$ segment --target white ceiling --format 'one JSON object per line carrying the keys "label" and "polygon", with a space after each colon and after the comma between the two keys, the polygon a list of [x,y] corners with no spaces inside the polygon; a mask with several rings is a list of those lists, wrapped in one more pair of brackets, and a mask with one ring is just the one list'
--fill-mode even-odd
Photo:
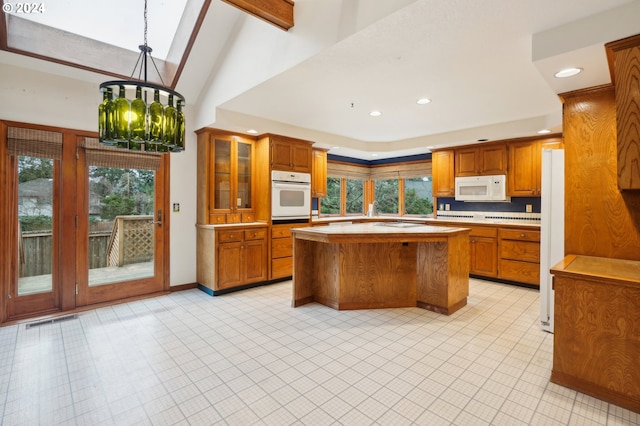
{"label": "white ceiling", "polygon": [[[233,116],[229,122],[239,130],[255,128],[260,132],[274,132],[283,129],[306,136],[317,131],[316,145],[333,148],[330,153],[368,159],[390,157],[428,152],[429,148],[473,143],[480,139],[494,140],[534,135],[543,128],[561,132],[561,102],[556,93],[610,82],[603,43],[640,32],[640,20],[620,22],[619,17],[629,16],[629,9],[615,9],[620,6],[634,6],[635,16],[639,16],[638,0],[483,0],[418,0],[405,6],[295,66],[219,105],[220,117]],[[561,82],[550,75],[564,66],[584,67],[584,73]],[[533,59],[534,34],[543,47],[536,47],[537,61]],[[417,106],[416,99],[427,96],[433,102]],[[380,117],[368,116],[373,109],[383,112]],[[322,134],[330,135],[331,143],[324,143]],[[225,120],[221,118],[213,125],[224,124]],[[296,8],[305,6],[298,0]]]}
{"label": "white ceiling", "polygon": [[[217,0],[212,0],[176,89],[186,96],[188,107],[197,109],[192,125],[217,127],[238,132],[255,129],[260,133],[275,133],[311,140],[333,154],[370,160],[424,153],[434,148],[474,143],[479,139],[496,140],[534,135],[543,128],[561,132],[562,103],[556,94],[610,82],[604,43],[640,33],[640,0],[295,0],[295,26],[287,33]],[[99,74],[1,52],[0,61],[87,81],[101,81]],[[263,29],[264,40],[249,39],[261,50],[238,63],[243,52],[237,48],[252,32],[242,32],[248,22]],[[551,74],[567,66],[583,67],[585,72],[571,79],[557,80]],[[232,64],[244,85],[233,92],[225,64]],[[309,48],[306,56],[287,51],[289,39]],[[162,7],[168,0],[150,0],[150,10]],[[47,7],[82,8],[65,3],[46,4]],[[287,59],[277,66],[266,59],[271,56]],[[416,105],[417,98],[430,97],[431,104]],[[319,27],[336,25],[336,35]],[[380,117],[368,116],[373,109],[383,112]],[[84,7],[86,15],[93,15],[93,7]],[[150,17],[150,25],[165,20]],[[128,44],[140,45],[139,36]],[[155,43],[149,34],[149,45]]]}

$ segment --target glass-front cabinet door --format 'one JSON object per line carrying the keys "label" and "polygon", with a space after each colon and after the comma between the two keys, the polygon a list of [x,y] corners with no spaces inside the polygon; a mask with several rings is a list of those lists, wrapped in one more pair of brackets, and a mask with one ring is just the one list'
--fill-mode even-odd
{"label": "glass-front cabinet door", "polygon": [[236,137],[215,137],[211,142],[211,168],[209,172],[211,177],[210,186],[210,223],[236,223],[253,221],[253,189],[254,145],[252,141],[243,141]]}

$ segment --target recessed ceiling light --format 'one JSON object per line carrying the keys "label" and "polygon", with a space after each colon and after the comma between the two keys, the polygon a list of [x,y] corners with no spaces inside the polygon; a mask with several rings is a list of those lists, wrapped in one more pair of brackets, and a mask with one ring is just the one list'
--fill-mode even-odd
{"label": "recessed ceiling light", "polygon": [[247,133],[253,134],[257,134],[258,133],[257,130],[253,129],[249,129],[248,131],[247,129]]}
{"label": "recessed ceiling light", "polygon": [[333,146],[329,149],[340,149],[340,147],[338,146]]}
{"label": "recessed ceiling light", "polygon": [[573,67],[575,68],[567,68],[560,71],[555,74],[556,79],[557,78],[565,78],[569,77],[574,76],[582,72],[582,68],[577,68]]}
{"label": "recessed ceiling light", "polygon": [[539,134],[546,134],[551,133],[551,130],[547,129],[543,129],[536,132]]}
{"label": "recessed ceiling light", "polygon": [[372,157],[376,157],[379,155],[376,153],[372,153],[371,155]]}
{"label": "recessed ceiling light", "polygon": [[421,98],[417,100],[417,104],[423,105],[427,104],[431,102],[431,100],[427,98]]}
{"label": "recessed ceiling light", "polygon": [[369,115],[373,117],[377,117],[381,115],[381,112],[376,110],[372,111],[371,111]]}

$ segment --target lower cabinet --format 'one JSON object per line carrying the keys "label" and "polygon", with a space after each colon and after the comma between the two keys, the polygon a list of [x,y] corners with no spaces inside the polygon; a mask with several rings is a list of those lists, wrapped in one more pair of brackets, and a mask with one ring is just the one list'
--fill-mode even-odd
{"label": "lower cabinet", "polygon": [[499,268],[499,278],[534,285],[540,285],[540,231],[528,229],[515,229],[499,228],[499,245],[500,249]]}
{"label": "lower cabinet", "polygon": [[216,230],[216,261],[217,269],[215,289],[220,290],[268,280],[267,259],[267,227],[262,227],[223,229]]}
{"label": "lower cabinet", "polygon": [[297,227],[308,226],[308,224],[284,224],[282,225],[272,225],[271,230],[271,274],[270,279],[278,279],[292,276],[293,266],[293,241],[291,229]]}
{"label": "lower cabinet", "polygon": [[479,275],[487,277],[498,277],[498,250],[497,229],[494,227],[471,227],[470,236],[470,274]]}

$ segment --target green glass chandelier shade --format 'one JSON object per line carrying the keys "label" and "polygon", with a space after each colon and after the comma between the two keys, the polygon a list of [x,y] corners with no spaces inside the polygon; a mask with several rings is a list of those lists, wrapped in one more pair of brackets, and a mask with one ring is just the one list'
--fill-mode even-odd
{"label": "green glass chandelier shade", "polygon": [[[185,117],[182,109],[186,103],[184,97],[177,92],[162,86],[143,81],[130,80],[104,82],[100,85],[100,89],[103,94],[103,102],[98,106],[99,139],[102,144],[135,151],[158,152],[162,153],[183,151],[185,146]],[[116,92],[118,97],[113,98]]]}

